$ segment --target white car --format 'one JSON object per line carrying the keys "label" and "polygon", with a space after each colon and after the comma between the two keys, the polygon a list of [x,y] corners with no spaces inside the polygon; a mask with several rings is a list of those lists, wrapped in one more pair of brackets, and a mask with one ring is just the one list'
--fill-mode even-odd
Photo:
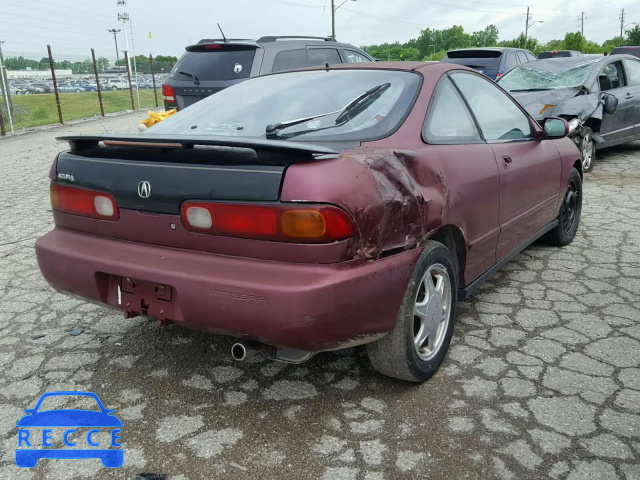
{"label": "white car", "polygon": [[[129,88],[129,84],[126,78],[122,78],[118,77],[119,78],[110,78],[101,80],[101,88],[105,90],[113,90],[111,91],[120,90],[124,90]],[[132,81],[131,84],[134,88],[136,85],[136,83]]]}

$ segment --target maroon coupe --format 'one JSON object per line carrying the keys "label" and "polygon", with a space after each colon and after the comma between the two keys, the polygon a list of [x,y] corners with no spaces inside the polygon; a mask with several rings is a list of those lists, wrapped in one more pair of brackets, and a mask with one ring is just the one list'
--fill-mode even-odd
{"label": "maroon coupe", "polygon": [[118,308],[129,318],[140,315],[239,337],[231,352],[238,360],[261,349],[279,361],[302,362],[317,352],[365,345],[373,366],[384,374],[411,381],[424,381],[439,369],[452,338],[457,302],[466,298],[507,261],[541,236],[554,245],[570,244],[578,229],[582,203],[581,153],[567,136],[568,124],[560,118],[547,118],[541,128],[511,97],[489,79],[463,66],[404,62],[351,65],[275,74],[252,79],[213,95],[137,136],[108,135],[63,137],[72,147],[58,156],[51,170],[51,199],[56,229],[38,240],[35,252],[43,275],[54,288]]}

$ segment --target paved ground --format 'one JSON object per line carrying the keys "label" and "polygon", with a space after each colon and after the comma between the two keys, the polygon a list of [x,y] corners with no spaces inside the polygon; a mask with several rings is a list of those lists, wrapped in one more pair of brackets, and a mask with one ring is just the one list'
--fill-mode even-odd
{"label": "paved ground", "polygon": [[[178,479],[243,478],[310,478],[376,480],[394,478],[640,480],[640,144],[626,146],[601,154],[594,173],[587,175],[582,226],[574,243],[564,250],[535,246],[521,254],[471,300],[461,305],[454,343],[445,366],[434,379],[419,387],[390,380],[373,373],[362,350],[320,355],[301,367],[259,361],[237,364],[228,357],[231,340],[179,328],[158,329],[154,323],[139,319],[127,320],[112,312],[53,292],[39,274],[33,251],[34,240],[51,228],[46,177],[55,152],[65,147],[52,139],[65,132],[134,131],[139,113],[26,135],[0,141],[0,445],[0,478],[133,478],[140,472],[164,473]],[[124,421],[125,468],[107,472],[97,460],[69,461],[44,460],[34,470],[18,470],[13,459],[17,439],[16,420],[43,392],[65,389],[92,390]],[[77,327],[85,331],[76,337],[69,333]]]}

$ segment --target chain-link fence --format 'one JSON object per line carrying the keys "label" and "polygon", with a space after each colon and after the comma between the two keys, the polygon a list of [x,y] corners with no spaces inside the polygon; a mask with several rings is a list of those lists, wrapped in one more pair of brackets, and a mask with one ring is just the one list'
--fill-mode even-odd
{"label": "chain-link fence", "polygon": [[5,51],[0,59],[0,131],[2,135],[27,128],[70,121],[129,110],[162,107],[161,85],[173,66],[173,60],[166,57],[156,59],[151,56],[138,55],[134,58],[112,58],[89,49],[86,55],[58,53],[49,46],[38,52],[19,52]]}

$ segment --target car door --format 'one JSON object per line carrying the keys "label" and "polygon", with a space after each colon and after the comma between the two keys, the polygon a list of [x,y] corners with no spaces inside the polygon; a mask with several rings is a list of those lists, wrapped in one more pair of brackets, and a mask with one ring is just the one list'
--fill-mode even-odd
{"label": "car door", "polygon": [[601,92],[606,92],[615,96],[618,100],[618,107],[615,113],[611,114],[603,114],[603,116],[600,133],[606,142],[621,143],[632,140],[634,129],[636,100],[627,85],[621,59],[607,64],[601,70],[598,75],[598,80]]}
{"label": "car door", "polygon": [[640,137],[640,60],[632,59],[624,59],[623,64],[627,81],[627,88],[631,98],[629,99],[635,104],[634,111],[634,129],[633,134],[638,140]]}
{"label": "car door", "polygon": [[[422,132],[423,141],[428,144],[421,155],[423,171],[420,176],[427,178],[437,172],[446,181],[447,191],[451,193],[444,212],[433,212],[434,215],[442,215],[442,223],[456,225],[463,230],[468,248],[465,275],[467,283],[472,281],[491,268],[496,262],[496,249],[499,232],[499,171],[491,147],[483,141],[472,116],[459,93],[448,76],[444,75],[436,86],[428,110]],[[425,198],[429,198],[429,192],[425,192]]]}
{"label": "car door", "polygon": [[539,139],[532,125],[530,118],[513,99],[493,83],[478,75],[466,72],[454,72],[451,77],[465,99],[478,124],[484,139],[492,148],[496,160],[500,166],[500,211],[499,215],[500,231],[497,248],[497,257],[498,261],[531,240],[540,231],[551,223],[558,214],[557,208],[560,191],[561,162],[559,153],[552,141]]}

